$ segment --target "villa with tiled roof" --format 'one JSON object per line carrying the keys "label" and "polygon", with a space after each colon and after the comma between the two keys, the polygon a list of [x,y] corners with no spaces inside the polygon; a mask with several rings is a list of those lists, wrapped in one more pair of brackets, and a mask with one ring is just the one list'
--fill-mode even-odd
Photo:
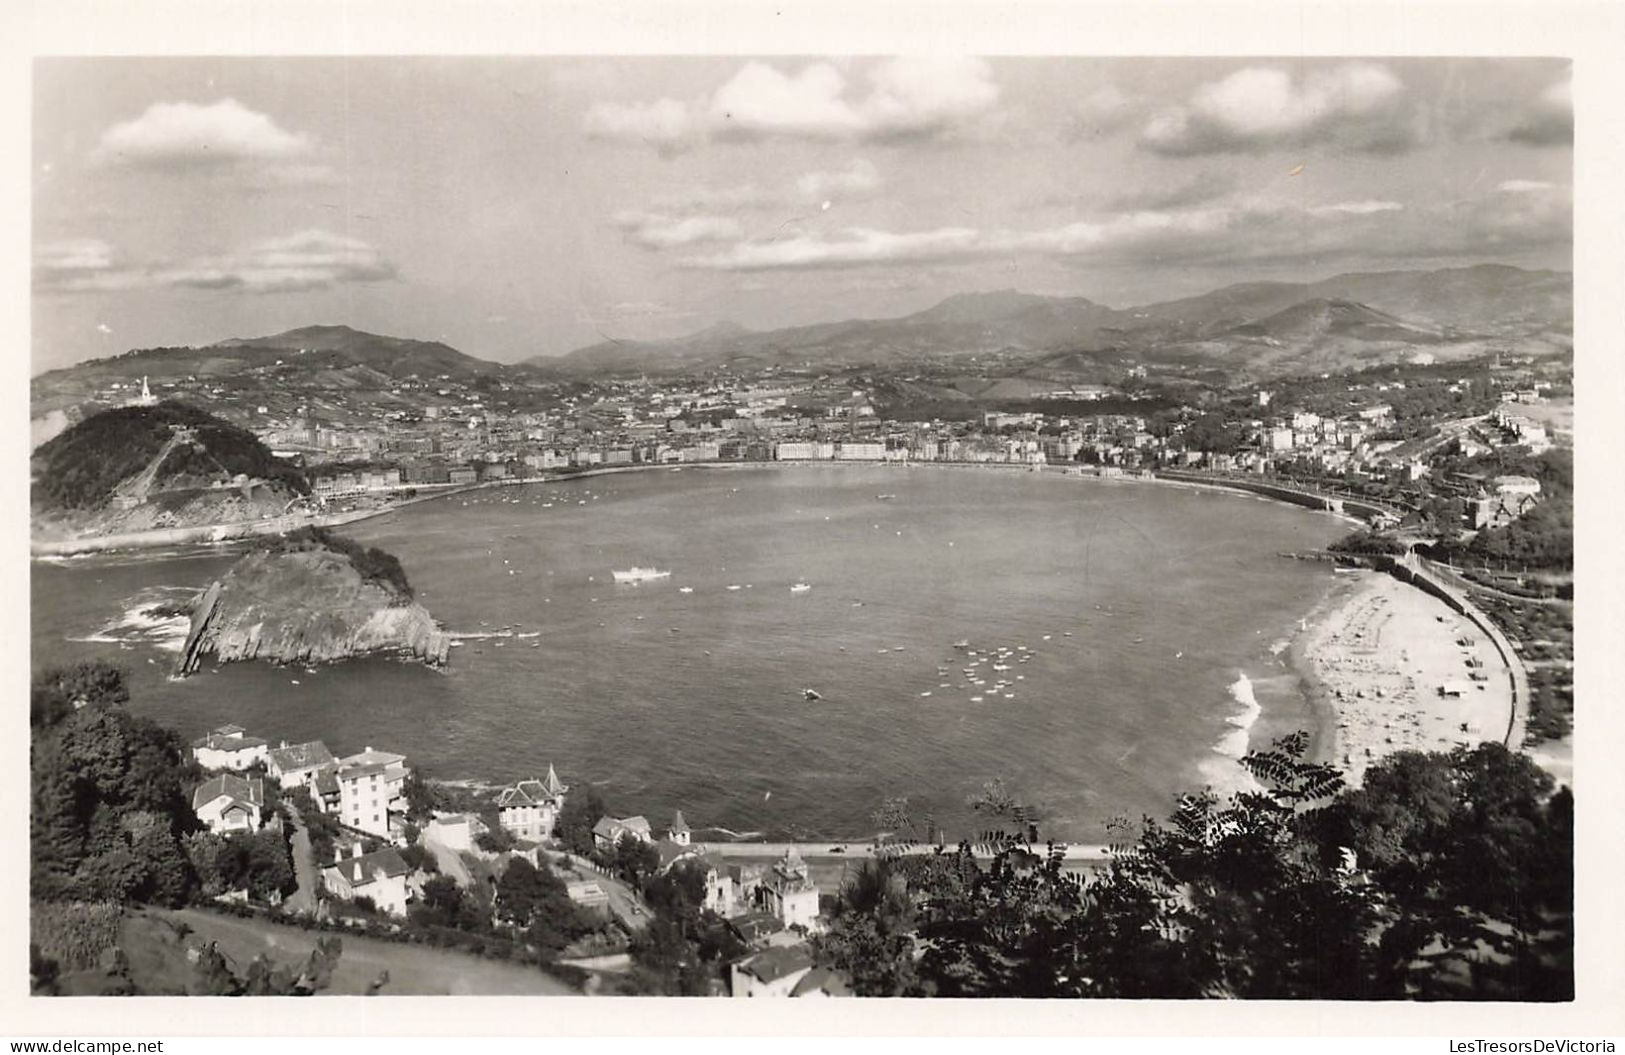
{"label": "villa with tiled roof", "polygon": [[204,782],[194,789],[192,800],[193,811],[212,833],[220,834],[236,831],[254,832],[260,828],[265,798],[263,782],[260,778],[245,778],[228,773],[222,773]]}

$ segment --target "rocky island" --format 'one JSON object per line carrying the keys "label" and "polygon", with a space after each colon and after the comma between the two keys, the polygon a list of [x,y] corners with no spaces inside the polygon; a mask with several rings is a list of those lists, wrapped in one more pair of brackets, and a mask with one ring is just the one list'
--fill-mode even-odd
{"label": "rocky island", "polygon": [[304,528],[262,543],[199,594],[190,608],[191,627],[175,671],[180,677],[195,672],[208,654],[220,663],[259,659],[280,663],[325,663],[368,654],[396,653],[436,666],[446,663],[451,642],[424,606],[417,602],[396,557],[319,528]]}

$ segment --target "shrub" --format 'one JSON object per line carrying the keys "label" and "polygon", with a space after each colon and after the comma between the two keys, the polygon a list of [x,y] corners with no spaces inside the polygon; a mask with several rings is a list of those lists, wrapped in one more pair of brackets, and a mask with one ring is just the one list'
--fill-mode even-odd
{"label": "shrub", "polygon": [[72,971],[95,967],[103,952],[117,943],[122,915],[121,907],[115,902],[36,902],[31,905],[31,941],[45,958],[54,962],[63,970]]}

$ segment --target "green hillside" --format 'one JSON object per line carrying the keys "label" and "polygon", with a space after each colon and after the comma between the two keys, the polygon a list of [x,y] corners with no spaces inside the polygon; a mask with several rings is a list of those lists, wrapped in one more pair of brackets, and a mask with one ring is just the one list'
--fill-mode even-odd
{"label": "green hillside", "polygon": [[298,469],[276,458],[253,434],[192,406],[180,403],[164,403],[150,407],[123,407],[95,414],[42,445],[33,455],[35,503],[49,509],[92,510],[106,506],[119,484],[152,468],[152,463],[175,438],[177,429],[191,430],[191,441],[175,443],[151,476],[153,490],[205,486],[241,475],[272,482],[292,493],[308,493],[308,483]]}

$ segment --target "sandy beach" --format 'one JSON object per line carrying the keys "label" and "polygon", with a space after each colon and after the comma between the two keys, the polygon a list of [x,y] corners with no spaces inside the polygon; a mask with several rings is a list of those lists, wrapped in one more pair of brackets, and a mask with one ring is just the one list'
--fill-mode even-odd
{"label": "sandy beach", "polygon": [[1443,751],[1462,743],[1499,742],[1506,736],[1513,697],[1502,659],[1482,632],[1439,600],[1382,572],[1347,571],[1344,597],[1302,632],[1293,648],[1317,705],[1326,711],[1330,723],[1320,753],[1357,784],[1368,767],[1383,756],[1402,750]]}

